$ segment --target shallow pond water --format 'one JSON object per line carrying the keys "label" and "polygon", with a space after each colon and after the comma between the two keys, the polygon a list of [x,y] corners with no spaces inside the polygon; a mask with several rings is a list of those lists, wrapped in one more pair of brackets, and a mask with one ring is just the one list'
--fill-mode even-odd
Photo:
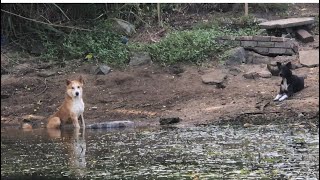
{"label": "shallow pond water", "polygon": [[67,130],[55,130],[49,131],[42,129],[26,132],[19,130],[1,130],[1,179],[63,179],[175,179],[301,179],[319,179],[319,129],[294,128],[283,125],[276,126],[257,126],[246,128],[235,126],[206,126],[182,128],[140,128],[105,130],[81,130],[77,131]]}

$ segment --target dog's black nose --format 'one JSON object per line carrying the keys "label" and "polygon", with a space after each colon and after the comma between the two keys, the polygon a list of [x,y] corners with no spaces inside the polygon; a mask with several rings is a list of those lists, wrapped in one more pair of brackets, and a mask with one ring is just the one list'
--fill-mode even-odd
{"label": "dog's black nose", "polygon": [[79,96],[79,92],[76,92],[76,96]]}

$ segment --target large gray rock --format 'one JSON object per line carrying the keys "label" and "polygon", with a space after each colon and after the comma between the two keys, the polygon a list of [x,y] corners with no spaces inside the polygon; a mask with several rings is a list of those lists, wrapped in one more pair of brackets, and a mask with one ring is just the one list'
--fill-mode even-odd
{"label": "large gray rock", "polygon": [[105,65],[101,65],[99,66],[93,66],[91,70],[91,73],[97,75],[104,75],[108,74],[111,70],[111,68],[109,66]]}
{"label": "large gray rock", "polygon": [[251,70],[243,74],[243,77],[247,79],[255,79],[259,77],[259,75],[255,70]]}
{"label": "large gray rock", "polygon": [[148,52],[133,52],[131,58],[130,56],[130,60],[129,65],[132,66],[136,66],[143,65],[147,64],[151,62],[151,58]]}
{"label": "large gray rock", "polygon": [[312,24],[316,21],[315,20],[313,17],[305,17],[303,18],[294,18],[282,19],[270,21],[264,22],[259,24],[259,25],[261,28],[270,29],[281,28],[285,28],[299,26],[307,25]]}
{"label": "large gray rock", "polygon": [[305,51],[299,51],[299,58],[300,62],[303,66],[310,67],[314,67],[319,66],[319,50],[307,50]]}
{"label": "large gray rock", "polygon": [[122,29],[125,33],[125,34],[129,36],[136,32],[135,27],[135,26],[128,22],[121,19],[115,19],[117,18],[113,19],[116,21],[120,28],[122,28]]}
{"label": "large gray rock", "polygon": [[234,48],[230,50],[229,50],[226,52],[227,56],[225,63],[227,65],[235,65],[240,64],[246,61],[246,53],[244,48],[242,47],[236,47],[238,48]]}
{"label": "large gray rock", "polygon": [[264,56],[254,52],[249,51],[247,54],[247,57],[246,64],[266,64],[270,63],[270,57],[268,56]]}
{"label": "large gray rock", "polygon": [[305,43],[312,42],[314,41],[314,37],[307,31],[303,29],[300,29],[296,31],[297,37],[299,39],[303,42]]}
{"label": "large gray rock", "polygon": [[206,74],[202,75],[202,82],[205,84],[215,85],[219,88],[223,88],[225,87],[225,83],[227,78],[227,74],[226,74],[221,70],[216,70],[211,72],[210,72]]}

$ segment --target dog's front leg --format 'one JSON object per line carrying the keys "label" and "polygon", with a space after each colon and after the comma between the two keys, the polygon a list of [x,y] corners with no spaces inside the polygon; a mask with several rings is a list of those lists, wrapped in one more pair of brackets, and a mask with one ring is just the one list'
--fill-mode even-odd
{"label": "dog's front leg", "polygon": [[282,101],[293,95],[293,90],[292,85],[291,87],[289,84],[288,89],[284,94],[279,100],[280,101]]}
{"label": "dog's front leg", "polygon": [[274,99],[274,101],[277,101],[284,95],[279,93]]}
{"label": "dog's front leg", "polygon": [[72,120],[73,126],[76,128],[80,128],[80,127],[77,115],[76,114],[72,114],[71,118]]}
{"label": "dog's front leg", "polygon": [[284,94],[279,100],[280,102],[288,98],[289,96],[286,94]]}
{"label": "dog's front leg", "polygon": [[83,115],[83,113],[81,114],[82,124],[83,128],[85,128],[85,123]]}
{"label": "dog's front leg", "polygon": [[[274,99],[274,101],[278,101],[285,93],[285,92],[282,87],[281,85],[280,88],[279,93]],[[281,83],[282,85],[282,82]]]}

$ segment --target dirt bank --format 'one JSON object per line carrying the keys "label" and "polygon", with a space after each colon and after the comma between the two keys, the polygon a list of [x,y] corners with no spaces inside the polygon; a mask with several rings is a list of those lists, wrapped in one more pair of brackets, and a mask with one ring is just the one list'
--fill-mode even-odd
{"label": "dirt bank", "polygon": [[[220,68],[215,66],[210,68],[183,65],[184,72],[178,75],[172,74],[169,69],[153,65],[138,67],[131,67],[121,70],[115,70],[106,75],[92,75],[88,70],[91,66],[86,64],[77,66],[75,61],[63,68],[49,65],[28,59],[24,63],[12,67],[9,74],[1,75],[1,125],[19,125],[25,115],[36,115],[45,118],[52,114],[63,100],[65,88],[65,79],[72,79],[82,75],[85,79],[84,99],[86,106],[84,115],[88,124],[98,122],[117,120],[134,120],[144,124],[157,125],[159,117],[167,117],[178,116],[183,119],[180,125],[200,124],[207,123],[227,117],[237,117],[242,114],[282,114],[303,115],[316,114],[319,110],[319,67],[311,68],[304,67],[294,70],[294,74],[307,75],[306,84],[307,88],[296,94],[290,99],[280,103],[271,101],[277,93],[281,79],[277,77],[252,79],[244,79],[242,71],[237,75],[228,74],[226,86],[222,90],[213,85],[202,84],[201,75],[208,71],[213,71]],[[1,59],[2,65],[10,61],[5,54]],[[54,76],[42,77],[43,72],[54,72]],[[243,70],[252,68],[252,65],[244,65],[238,67]]]}

